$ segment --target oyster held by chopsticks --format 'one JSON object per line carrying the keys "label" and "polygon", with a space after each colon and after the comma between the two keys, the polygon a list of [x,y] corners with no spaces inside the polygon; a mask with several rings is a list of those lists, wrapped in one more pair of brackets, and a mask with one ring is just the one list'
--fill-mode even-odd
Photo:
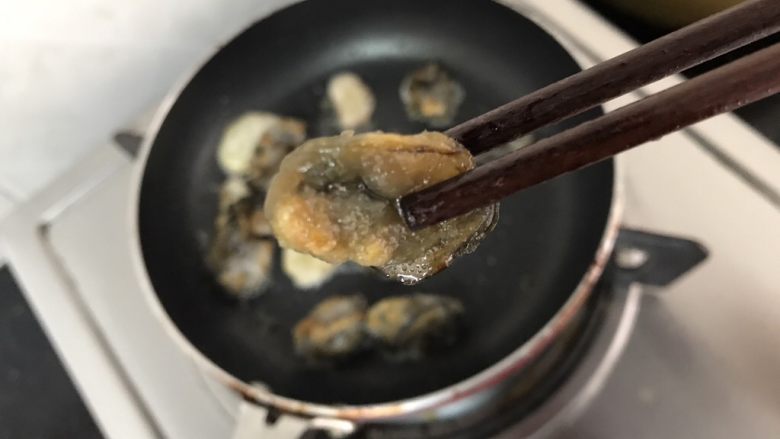
{"label": "oyster held by chopsticks", "polygon": [[472,251],[480,240],[493,226],[497,217],[497,206],[478,209],[461,216],[418,231],[411,231],[405,225],[396,210],[394,203],[396,198],[465,172],[474,166],[473,158],[464,147],[443,134],[431,132],[408,136],[376,132],[358,135],[346,134],[339,136],[314,139],[303,144],[283,160],[279,172],[272,180],[264,207],[274,233],[282,246],[334,263],[350,261],[377,268],[389,277],[408,283],[414,283],[447,267],[455,256]]}

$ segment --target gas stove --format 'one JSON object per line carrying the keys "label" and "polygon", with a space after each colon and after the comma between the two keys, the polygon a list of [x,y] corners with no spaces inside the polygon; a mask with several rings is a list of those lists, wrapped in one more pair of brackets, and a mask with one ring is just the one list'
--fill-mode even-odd
{"label": "gas stove", "polygon": [[[725,114],[622,155],[618,160],[622,183],[623,224],[631,228],[694,238],[709,249],[709,259],[686,276],[663,289],[630,284],[599,303],[598,323],[572,368],[533,409],[502,429],[502,437],[777,437],[780,433],[780,350],[772,348],[780,329],[780,203],[780,158],[774,146],[733,117]],[[268,415],[206,376],[174,343],[139,292],[130,257],[130,189],[135,135],[143,135],[149,116],[134,121],[115,141],[100,147],[37,196],[17,208],[0,227],[0,240],[13,272],[101,430],[111,438],[298,437],[301,426],[284,416],[272,426],[257,420]],[[568,0],[537,2],[510,0],[502,2],[530,17],[554,35],[585,68],[629,49],[636,45],[580,3]],[[605,105],[612,109],[679,82],[680,78],[669,78]],[[629,265],[636,262],[630,253],[616,256]]]}

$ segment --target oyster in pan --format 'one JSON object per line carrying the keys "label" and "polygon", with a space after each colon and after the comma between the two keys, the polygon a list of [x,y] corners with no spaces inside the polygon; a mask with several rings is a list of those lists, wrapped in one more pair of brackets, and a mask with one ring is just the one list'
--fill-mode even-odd
{"label": "oyster in pan", "polygon": [[366,300],[360,295],[332,296],[321,302],[303,319],[293,328],[293,339],[296,351],[300,355],[313,360],[334,359],[345,358],[357,352],[364,346],[365,336],[363,325],[365,314],[367,307]]}
{"label": "oyster in pan", "polygon": [[232,295],[239,298],[248,298],[260,294],[269,284],[273,266],[274,240],[269,223],[266,219],[262,207],[264,188],[286,154],[305,140],[305,124],[295,119],[262,112],[250,112],[241,116],[227,127],[217,148],[217,162],[228,177],[220,188],[218,211],[208,251],[207,262],[215,274],[217,281]]}
{"label": "oyster in pan", "polygon": [[456,256],[473,251],[480,240],[494,225],[497,218],[497,206],[482,208],[418,231],[412,231],[405,226],[395,207],[395,200],[401,196],[455,176],[474,168],[474,159],[464,147],[441,133],[427,132],[415,135],[403,135],[376,132],[357,135],[347,133],[337,136],[310,140],[299,147],[285,158],[271,183],[264,205],[266,215],[281,246],[336,264],[352,261],[364,266],[375,267],[389,277],[411,284],[446,268]]}
{"label": "oyster in pan", "polygon": [[464,311],[463,305],[456,299],[440,295],[418,293],[410,295],[388,297],[374,304],[367,313],[365,326],[368,334],[384,349],[398,359],[411,359],[418,358],[426,353],[439,348],[450,346],[456,341],[459,331],[459,324]]}
{"label": "oyster in pan", "polygon": [[407,115],[410,119],[423,122],[432,127],[439,128],[446,127],[452,123],[465,96],[464,88],[457,82],[439,65],[435,63],[429,63],[424,66],[408,74],[403,80],[400,86],[400,96],[406,110]]}
{"label": "oyster in pan", "polygon": [[288,249],[283,249],[282,254],[282,269],[296,287],[302,289],[311,289],[320,286],[333,276],[338,266],[323,261],[307,254],[301,253]]}
{"label": "oyster in pan", "polygon": [[293,118],[281,117],[272,113],[260,112],[250,112],[243,115],[233,122],[226,128],[217,152],[218,163],[224,172],[230,176],[238,176],[244,178],[254,186],[258,188],[264,188],[277,169],[283,158],[293,149],[302,143],[306,136],[306,127],[303,122]]}
{"label": "oyster in pan", "polygon": [[339,131],[364,128],[369,125],[376,106],[376,100],[369,86],[357,75],[351,72],[341,72],[332,76],[329,80],[326,87],[326,98],[324,105],[328,118],[332,120],[331,125],[335,125]]}
{"label": "oyster in pan", "polygon": [[273,265],[273,256],[274,246],[269,225],[265,219],[262,211],[257,209],[257,203],[247,185],[241,179],[229,178],[223,185],[220,192],[219,211],[215,221],[213,238],[209,249],[208,260],[209,265],[216,275],[217,281],[231,294],[240,298],[252,297],[262,292],[269,282]]}
{"label": "oyster in pan", "polygon": [[261,294],[271,281],[271,272],[273,265],[273,256],[274,246],[272,241],[239,241],[219,264],[216,268],[218,282],[237,298],[247,298]]}

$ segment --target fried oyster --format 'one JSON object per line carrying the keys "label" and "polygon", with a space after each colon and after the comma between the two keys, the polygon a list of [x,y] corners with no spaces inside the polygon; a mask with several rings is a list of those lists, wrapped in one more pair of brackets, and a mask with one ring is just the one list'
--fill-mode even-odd
{"label": "fried oyster", "polygon": [[264,205],[265,213],[280,244],[284,247],[312,255],[329,263],[355,262],[361,265],[377,268],[389,277],[412,284],[449,266],[455,256],[473,251],[481,239],[493,226],[497,218],[497,206],[482,208],[418,231],[411,231],[404,224],[395,207],[395,200],[401,196],[455,176],[474,168],[473,158],[463,146],[441,133],[427,132],[415,135],[403,135],[376,132],[357,135],[346,133],[339,136],[309,140],[283,159],[279,172],[272,180]]}
{"label": "fried oyster", "polygon": [[296,351],[300,355],[312,360],[335,359],[347,357],[359,351],[363,346],[365,338],[363,323],[367,306],[365,299],[359,295],[348,295],[344,296],[333,296],[321,302],[303,319],[293,328],[293,339]]}
{"label": "fried oyster", "polygon": [[399,91],[401,99],[405,106],[407,115],[410,119],[420,121],[436,128],[442,128],[451,124],[456,115],[465,95],[463,87],[457,82],[439,65],[435,63],[430,63],[408,74],[402,81]]}
{"label": "fried oyster", "polygon": [[370,122],[376,107],[376,100],[369,86],[357,75],[351,72],[341,72],[332,76],[329,80],[326,87],[326,108],[334,113],[336,124],[340,130],[352,130],[366,127]]}
{"label": "fried oyster", "polygon": [[458,335],[459,323],[464,311],[463,305],[457,299],[433,294],[416,293],[416,294],[385,298],[372,306],[367,313],[365,326],[368,334],[390,353],[401,358],[416,358],[434,349],[448,346],[454,343]]}
{"label": "fried oyster", "polygon": [[249,112],[239,117],[226,128],[217,151],[217,162],[228,177],[220,188],[218,209],[207,257],[207,262],[220,285],[232,296],[243,299],[253,297],[264,291],[270,282],[273,265],[274,245],[272,231],[261,207],[264,189],[271,177],[278,169],[279,164],[287,153],[305,140],[305,124],[299,120],[262,112]]}
{"label": "fried oyster", "polygon": [[283,158],[293,149],[302,143],[306,136],[306,127],[304,123],[294,118],[282,117],[271,113],[261,112],[249,112],[239,117],[226,128],[217,151],[217,159],[222,170],[230,176],[239,176],[244,178],[253,186],[257,188],[264,188],[277,169]]}
{"label": "fried oyster", "polygon": [[207,262],[216,275],[218,282],[232,295],[239,298],[247,298],[260,294],[268,284],[272,268],[274,247],[271,237],[270,228],[262,212],[256,209],[256,203],[249,189],[242,179],[230,178],[222,186],[219,199],[219,210],[214,227],[214,234],[210,247]]}

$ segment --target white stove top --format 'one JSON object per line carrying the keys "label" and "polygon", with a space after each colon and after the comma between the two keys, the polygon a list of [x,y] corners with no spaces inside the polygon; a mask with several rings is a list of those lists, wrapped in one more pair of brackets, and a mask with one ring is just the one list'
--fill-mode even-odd
{"label": "white stove top", "polygon": [[[540,430],[542,434],[563,437],[780,437],[780,349],[775,348],[780,326],[780,207],[747,180],[759,180],[763,189],[780,193],[780,158],[773,146],[731,116],[722,116],[620,156],[625,186],[625,225],[698,239],[711,251],[707,262],[665,290],[644,295],[635,329],[622,356],[603,388],[579,417],[556,431]],[[113,145],[100,148],[35,198],[20,206],[0,227],[0,242],[28,299],[103,432],[111,438],[205,438],[230,437],[240,400],[204,377],[171,341],[137,290],[128,244],[131,158]],[[557,36],[585,66],[628,50],[634,44],[580,4],[567,0],[551,0],[529,8],[525,2],[517,0],[503,2],[523,10]],[[646,88],[649,93],[677,82],[673,77]],[[616,100],[607,107],[614,108],[638,97],[634,95]],[[285,425],[275,431],[282,438]],[[724,166],[726,161],[741,171]]]}

